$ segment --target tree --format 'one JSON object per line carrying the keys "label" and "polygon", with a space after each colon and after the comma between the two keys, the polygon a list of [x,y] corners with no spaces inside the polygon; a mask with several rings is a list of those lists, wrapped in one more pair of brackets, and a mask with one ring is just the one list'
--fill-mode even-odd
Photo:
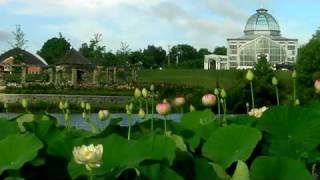
{"label": "tree", "polygon": [[13,42],[10,43],[13,49],[14,48],[18,48],[22,49],[26,48],[26,43],[27,45],[28,40],[25,39],[25,34],[21,27],[22,26],[18,24],[17,26],[16,24],[16,28],[15,31],[12,32],[13,38]]}
{"label": "tree", "polygon": [[164,64],[166,60],[166,51],[161,47],[157,47],[153,45],[149,45],[146,49],[143,50],[144,57],[144,61],[143,64],[145,68],[151,68],[162,67]]}
{"label": "tree", "polygon": [[179,59],[179,63],[186,61],[194,60],[194,59],[198,58],[198,54],[196,48],[193,47],[193,46],[185,44],[178,44],[180,45],[173,46],[171,50],[171,59],[174,60],[178,57]]}
{"label": "tree", "polygon": [[206,48],[202,48],[198,50],[198,56],[203,58],[205,55],[208,55],[212,53]]}
{"label": "tree", "polygon": [[318,29],[308,43],[303,46],[299,49],[298,57],[296,66],[297,74],[298,89],[300,101],[301,100],[305,102],[311,101],[314,97],[314,91],[313,86],[314,80],[319,79],[320,79],[320,29]]}
{"label": "tree", "polygon": [[96,33],[90,41],[88,45],[88,43],[83,43],[80,48],[79,51],[81,54],[91,60],[93,63],[101,65],[105,65],[108,64],[104,61],[106,61],[105,57],[106,53],[106,46],[100,45],[102,41],[102,34]]}
{"label": "tree", "polygon": [[71,46],[70,44],[61,33],[59,33],[59,37],[54,37],[46,41],[41,48],[37,53],[38,54],[47,61],[48,64],[54,64],[57,62],[70,50]]}
{"label": "tree", "polygon": [[227,55],[227,48],[223,46],[219,47],[221,46],[219,46],[215,48],[213,54],[220,55]]}

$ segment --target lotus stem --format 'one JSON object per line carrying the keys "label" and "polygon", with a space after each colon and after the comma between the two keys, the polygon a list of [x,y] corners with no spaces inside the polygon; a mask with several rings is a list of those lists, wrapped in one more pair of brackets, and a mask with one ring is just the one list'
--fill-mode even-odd
{"label": "lotus stem", "polygon": [[148,109],[149,109],[148,106],[148,100],[147,97],[145,101],[146,105],[146,120],[149,112]]}
{"label": "lotus stem", "polygon": [[296,80],[297,79],[293,78],[293,104],[295,104],[296,100]]}
{"label": "lotus stem", "polygon": [[223,119],[222,126],[226,126],[227,125],[226,121],[227,122],[226,118],[227,114],[227,108],[226,103],[226,99],[224,99],[223,104],[224,109],[223,107],[224,111],[224,115]]}
{"label": "lotus stem", "polygon": [[132,139],[131,138],[131,124],[132,118],[130,114],[128,117],[128,140]]}
{"label": "lotus stem", "polygon": [[151,104],[152,102],[151,107],[152,114],[151,119],[151,130],[153,133],[154,127],[154,97],[152,92],[152,95]]}
{"label": "lotus stem", "polygon": [[93,180],[94,179],[93,176],[92,170],[89,170],[89,180]]}
{"label": "lotus stem", "polygon": [[167,118],[168,117],[164,116],[164,133],[166,136],[167,128]]}
{"label": "lotus stem", "polygon": [[220,98],[218,94],[217,99],[218,104],[217,102],[218,106],[218,119],[220,125],[221,123],[221,115],[220,102]]}
{"label": "lotus stem", "polygon": [[280,105],[279,98],[278,88],[279,87],[275,86],[276,95],[277,101],[277,106],[279,106]]}
{"label": "lotus stem", "polygon": [[250,81],[251,92],[252,106],[253,110],[255,107],[254,98],[253,85],[252,81]]}

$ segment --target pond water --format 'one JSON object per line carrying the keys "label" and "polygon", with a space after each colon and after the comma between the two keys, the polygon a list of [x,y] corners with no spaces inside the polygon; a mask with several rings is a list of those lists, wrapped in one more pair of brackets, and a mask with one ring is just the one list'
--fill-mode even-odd
{"label": "pond water", "polygon": [[[90,129],[88,125],[81,116],[83,115],[79,113],[75,113],[71,115],[72,126],[78,128],[85,129],[89,130]],[[91,117],[92,121],[98,128],[103,129],[108,126],[109,122],[108,120],[104,121],[100,121],[98,118],[98,114],[96,112],[95,114],[91,114]],[[120,118],[124,119],[118,124],[121,126],[128,126],[128,115],[124,113],[114,113],[116,114],[111,114],[110,118],[112,119],[116,118]],[[64,115],[60,113],[52,113],[51,115],[58,119],[58,123],[64,125],[64,120]],[[18,113],[0,113],[0,117],[11,118],[18,117],[16,116],[21,115]],[[166,118],[174,121],[179,122],[181,117],[181,114],[170,114],[168,118]],[[132,116],[132,120],[133,124],[141,122],[141,120],[137,114],[133,114]],[[155,113],[154,117],[157,118],[163,119],[163,117]],[[149,118],[152,116],[150,115],[147,117]]]}

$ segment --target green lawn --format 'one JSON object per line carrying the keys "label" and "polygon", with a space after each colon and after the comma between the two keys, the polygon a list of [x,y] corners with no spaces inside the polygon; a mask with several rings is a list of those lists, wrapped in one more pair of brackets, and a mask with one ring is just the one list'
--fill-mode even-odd
{"label": "green lawn", "polygon": [[[200,86],[208,88],[214,88],[216,85],[216,81],[219,80],[223,86],[227,89],[234,87],[236,85],[240,78],[244,78],[244,73],[241,73],[241,71],[233,70],[224,70],[220,71],[210,70],[209,71],[205,70],[182,70],[144,70],[139,72],[139,82],[160,82],[173,83],[190,85],[195,86]],[[280,82],[284,82],[287,83],[290,79],[290,71],[278,71],[277,76]]]}

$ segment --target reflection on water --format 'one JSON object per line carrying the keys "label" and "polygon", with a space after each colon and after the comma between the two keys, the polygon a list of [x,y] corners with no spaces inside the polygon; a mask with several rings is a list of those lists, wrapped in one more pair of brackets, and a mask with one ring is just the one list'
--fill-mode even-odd
{"label": "reflection on water", "polygon": [[[76,127],[77,128],[85,129],[89,130],[90,129],[87,123],[85,122],[80,113],[76,113],[71,115],[72,126]],[[103,129],[109,124],[109,120],[104,121],[100,121],[98,118],[98,114],[91,114],[91,117],[92,121],[95,125],[101,129]],[[118,124],[121,126],[127,126],[128,124],[128,115],[124,113],[117,113],[115,114],[111,114],[110,118],[114,119],[115,118],[120,118],[124,119]],[[52,113],[51,115],[58,119],[58,123],[64,125],[64,120],[64,115],[60,113]],[[0,117],[11,118],[18,117],[16,116],[21,115],[18,113],[0,113]],[[173,114],[169,115],[168,119],[178,122],[181,118],[181,114]],[[133,114],[132,116],[132,120],[133,124],[138,123],[136,122],[141,122],[141,120],[137,114]],[[154,117],[157,118],[163,119],[163,117],[158,115],[159,114],[155,114]],[[149,118],[152,116],[150,115],[147,117]]]}

